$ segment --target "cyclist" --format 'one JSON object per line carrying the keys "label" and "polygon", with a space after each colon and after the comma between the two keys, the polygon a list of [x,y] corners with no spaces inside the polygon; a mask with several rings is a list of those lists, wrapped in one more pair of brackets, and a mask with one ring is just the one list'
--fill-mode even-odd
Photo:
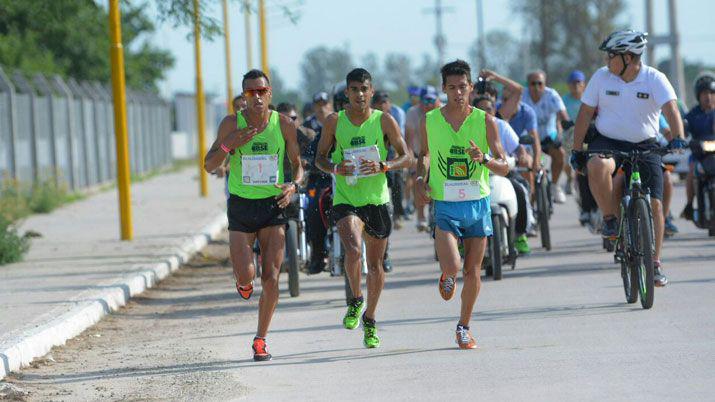
{"label": "cyclist", "polygon": [[[253,341],[254,361],[270,360],[265,339],[279,297],[278,280],[285,249],[285,225],[287,221],[284,212],[303,177],[303,173],[296,137],[296,125],[290,118],[268,109],[272,96],[270,82],[265,73],[259,70],[251,70],[243,76],[242,85],[247,102],[246,108],[235,115],[225,116],[219,127],[217,138],[205,156],[205,169],[210,172],[222,163],[228,154],[234,154],[230,160],[232,173],[229,178],[230,197],[228,203],[230,253],[238,292],[243,299],[249,299],[253,292],[253,280],[255,273],[253,254],[253,243],[258,239],[262,260],[261,282],[263,291],[259,300],[258,329]],[[291,164],[293,181],[285,182],[280,164],[286,154]]]}
{"label": "cyclist", "polygon": [[[415,157],[419,154],[421,145],[419,135],[419,125],[421,120],[427,112],[440,107],[441,103],[436,88],[430,85],[421,88],[420,103],[411,107],[407,112],[405,126],[405,140],[410,150]],[[429,226],[425,214],[425,204],[416,196],[416,192],[414,192],[413,202],[417,213],[417,221],[416,225],[418,231],[429,231]],[[408,188],[412,186],[413,192],[416,188],[408,183]]]}
{"label": "cyclist", "polygon": [[[392,116],[370,107],[370,101],[374,93],[371,75],[365,69],[357,68],[346,75],[346,95],[349,100],[349,108],[329,116],[320,140],[316,157],[316,165],[325,172],[333,172],[336,181],[333,202],[333,210],[345,255],[344,266],[354,298],[350,302],[342,323],[346,329],[355,329],[359,324],[361,314],[365,305],[360,286],[362,247],[363,238],[366,246],[368,302],[362,317],[364,333],[363,344],[369,348],[379,347],[380,340],[376,332],[376,309],[380,294],[384,286],[383,259],[391,229],[390,197],[385,173],[394,169],[402,169],[410,163],[410,157],[396,121]],[[388,146],[392,146],[396,153],[396,159],[386,160]],[[334,149],[330,159],[327,155]]]}
{"label": "cyclist", "polygon": [[564,103],[555,89],[546,86],[546,74],[542,70],[537,70],[528,74],[527,79],[530,89],[522,95],[522,101],[533,108],[536,113],[538,122],[538,130],[540,137],[542,152],[549,154],[552,161],[551,165],[552,183],[551,193],[556,203],[565,203],[565,195],[558,183],[559,178],[564,167],[565,154],[560,142],[561,126],[560,122],[569,120]]}
{"label": "cyclist", "polygon": [[[685,117],[688,123],[688,130],[693,140],[700,141],[710,141],[715,140],[715,74],[709,73],[703,73],[696,81],[694,87],[695,96],[698,104],[689,111]],[[689,164],[689,170],[686,185],[687,203],[681,215],[684,219],[693,220],[694,216],[692,204],[695,194],[695,181],[694,177],[695,161],[698,155],[692,155]]]}
{"label": "cyclist", "polygon": [[459,239],[463,240],[465,252],[463,268],[463,282],[461,312],[456,331],[456,342],[460,349],[473,349],[478,346],[469,328],[472,312],[481,286],[480,271],[487,242],[486,237],[492,235],[492,228],[489,195],[489,171],[506,176],[508,169],[500,142],[495,118],[468,104],[472,87],[470,66],[464,61],[457,60],[443,66],[441,70],[443,91],[448,95],[446,106],[428,112],[420,125],[421,146],[418,166],[417,193],[424,203],[434,200],[436,226],[434,234],[436,249],[442,273],[439,280],[439,292],[443,299],[450,300],[456,292],[456,278],[461,262],[458,246]]}
{"label": "cyclist", "polygon": [[[623,30],[611,33],[598,48],[607,53],[607,65],[597,70],[591,78],[582,97],[582,103],[576,123],[574,138],[574,150],[580,150],[591,120],[598,107],[598,114],[595,120],[596,138],[589,143],[589,150],[609,150],[630,151],[636,149],[653,149],[657,147],[656,138],[659,114],[664,114],[671,128],[671,147],[684,148],[683,127],[677,105],[675,91],[663,73],[641,62],[641,56],[646,49],[647,33],[630,30]],[[616,170],[618,161],[594,156],[587,163],[589,183],[598,205],[604,216],[602,234],[604,238],[615,239],[618,234],[618,219],[616,214],[623,191],[623,184],[611,179]],[[662,212],[663,180],[661,157],[655,154],[649,154],[642,159],[639,166],[644,186],[650,193],[655,236],[654,275],[656,286],[666,286],[667,278],[663,273],[660,257],[663,238],[663,216]],[[570,161],[578,167],[579,151],[574,151]],[[630,166],[624,166],[625,178],[630,177]]]}

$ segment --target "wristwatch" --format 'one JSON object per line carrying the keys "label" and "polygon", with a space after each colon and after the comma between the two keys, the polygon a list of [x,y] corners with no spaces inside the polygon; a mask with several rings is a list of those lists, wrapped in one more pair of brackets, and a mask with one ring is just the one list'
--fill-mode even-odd
{"label": "wristwatch", "polygon": [[299,190],[299,186],[297,182],[293,181],[289,182],[294,185],[295,191],[298,192]]}
{"label": "wristwatch", "polygon": [[389,170],[389,166],[385,162],[381,161],[379,163],[379,167],[380,171],[384,173],[388,171]]}
{"label": "wristwatch", "polygon": [[483,153],[483,158],[482,165],[485,165],[489,163],[493,158],[489,155],[485,153],[484,155]]}

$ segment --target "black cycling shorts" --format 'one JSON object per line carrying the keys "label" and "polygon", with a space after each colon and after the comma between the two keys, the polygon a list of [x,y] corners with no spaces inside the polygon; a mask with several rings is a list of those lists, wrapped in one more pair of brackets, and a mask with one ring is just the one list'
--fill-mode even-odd
{"label": "black cycling shorts", "polygon": [[391,233],[392,228],[391,209],[391,203],[379,205],[369,205],[358,207],[346,204],[333,205],[333,217],[336,223],[346,217],[352,215],[356,216],[363,222],[365,232],[372,237],[379,239],[386,239]]}
{"label": "black cycling shorts", "polygon": [[543,153],[547,153],[552,149],[557,149],[561,147],[562,145],[561,141],[557,139],[558,140],[553,140],[552,138],[548,137],[542,140],[541,141],[541,150]]}
{"label": "black cycling shorts", "polygon": [[[648,154],[641,158],[639,164],[639,171],[643,188],[648,189],[652,198],[662,200],[663,192],[663,179],[662,156],[655,154]],[[589,151],[608,150],[613,150],[627,152],[637,149],[644,150],[655,149],[660,147],[655,140],[649,140],[639,143],[634,143],[612,139],[599,134],[589,145]],[[615,158],[616,162],[616,169],[622,166],[627,180],[629,180],[632,170],[630,164],[625,162],[622,158]]]}
{"label": "black cycling shorts", "polygon": [[228,230],[249,233],[256,233],[261,229],[273,226],[286,225],[287,219],[284,209],[278,206],[276,198],[272,197],[261,199],[249,199],[243,198],[231,193],[228,202]]}

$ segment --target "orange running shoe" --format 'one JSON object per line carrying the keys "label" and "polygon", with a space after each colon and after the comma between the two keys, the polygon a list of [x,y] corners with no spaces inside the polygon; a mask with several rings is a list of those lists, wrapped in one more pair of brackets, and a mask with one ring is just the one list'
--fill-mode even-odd
{"label": "orange running shoe", "polygon": [[451,300],[454,296],[456,292],[456,278],[454,277],[447,276],[443,273],[440,277],[439,282],[439,292],[441,296],[444,300]]}
{"label": "orange running shoe", "polygon": [[253,285],[253,281],[250,281],[252,282],[245,286],[240,286],[237,281],[236,283],[236,287],[238,292],[242,299],[246,300],[250,299],[250,298],[253,293],[254,289]]}
{"label": "orange running shoe", "polygon": [[267,346],[264,338],[255,337],[253,341],[253,346],[252,346],[254,353],[254,358],[253,356],[254,361],[267,361],[271,360],[272,356],[267,351]]}
{"label": "orange running shoe", "polygon": [[460,349],[473,349],[477,348],[477,344],[469,329],[462,327],[458,327],[456,331],[456,342]]}

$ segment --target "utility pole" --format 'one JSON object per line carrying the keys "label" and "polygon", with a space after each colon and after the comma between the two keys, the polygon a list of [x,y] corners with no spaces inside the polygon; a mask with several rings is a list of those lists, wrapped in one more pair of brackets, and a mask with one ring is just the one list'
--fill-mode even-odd
{"label": "utility pole", "polygon": [[[652,38],[655,34],[654,30],[653,17],[653,9],[652,0],[645,0],[645,20],[646,30]],[[657,60],[655,54],[655,44],[651,39],[647,46],[647,60],[649,65],[656,67]]]}
{"label": "utility pole", "polygon": [[450,12],[452,9],[449,7],[442,7],[442,0],[435,0],[435,4],[434,8],[424,10],[426,13],[435,13],[436,29],[436,34],[434,40],[435,45],[437,50],[437,62],[440,67],[444,63],[445,57],[446,40],[443,33],[442,17],[444,12]]}
{"label": "utility pole", "polygon": [[478,66],[475,66],[477,70],[481,69],[486,68],[485,45],[484,27],[483,16],[483,0],[476,0],[477,24],[477,37],[478,47],[477,51],[478,59]]}
{"label": "utility pole", "polygon": [[223,0],[223,15],[225,43],[226,74],[227,90],[227,108],[228,114],[233,114],[233,107],[232,103],[233,95],[232,84],[233,86],[231,71],[231,63],[230,40],[229,18],[228,5],[228,0]]}
{"label": "utility pole", "polygon": [[117,167],[117,185],[119,196],[119,203],[121,240],[132,240],[133,236],[131,205],[129,147],[127,129],[127,114],[126,105],[124,60],[121,33],[120,0],[109,0],[110,53],[112,84]]}
{"label": "utility pole", "polygon": [[194,10],[194,29],[195,51],[196,87],[196,92],[195,96],[196,100],[197,118],[198,150],[197,160],[199,169],[200,185],[200,194],[203,198],[208,196],[208,182],[207,173],[204,167],[204,159],[206,151],[205,126],[205,104],[203,84],[202,79],[201,56],[201,33],[199,0],[193,0]]}
{"label": "utility pole", "polygon": [[259,25],[260,31],[261,53],[261,67],[263,72],[270,78],[270,73],[268,59],[267,36],[266,16],[265,7],[265,0],[259,0]]}
{"label": "utility pole", "polygon": [[244,9],[243,7],[245,26],[246,52],[247,58],[247,70],[253,69],[253,64],[252,57],[253,53],[252,48],[251,20],[251,0],[244,0]]}
{"label": "utility pole", "polygon": [[680,53],[680,34],[677,25],[677,10],[675,0],[669,0],[668,5],[669,17],[671,53],[670,73],[675,82],[674,88],[679,99],[684,99],[685,95],[684,79],[684,75],[682,59]]}

